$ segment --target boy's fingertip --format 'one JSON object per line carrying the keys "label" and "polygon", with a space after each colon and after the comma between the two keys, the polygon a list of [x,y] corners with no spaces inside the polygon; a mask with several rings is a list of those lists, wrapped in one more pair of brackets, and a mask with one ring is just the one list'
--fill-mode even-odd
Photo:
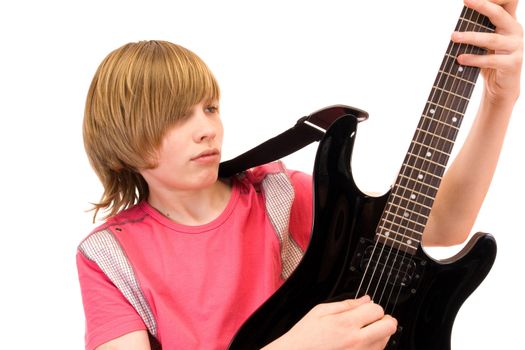
{"label": "boy's fingertip", "polygon": [[370,302],[371,300],[370,296],[368,295],[364,295],[357,299],[358,300],[362,302]]}

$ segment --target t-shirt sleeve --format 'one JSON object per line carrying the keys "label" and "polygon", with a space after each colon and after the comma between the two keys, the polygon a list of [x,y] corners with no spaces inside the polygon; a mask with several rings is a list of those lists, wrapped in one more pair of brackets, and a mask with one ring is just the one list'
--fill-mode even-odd
{"label": "t-shirt sleeve", "polygon": [[293,238],[303,251],[305,251],[308,245],[310,239],[312,226],[313,204],[312,199],[312,176],[303,172],[297,171],[288,171],[288,175],[293,185],[295,194],[294,201],[291,208],[289,229]]}
{"label": "t-shirt sleeve", "polygon": [[86,321],[85,348],[89,350],[94,349],[100,345],[118,337],[137,330],[145,330],[146,326],[138,314],[133,307],[116,287],[103,272],[96,263],[88,259],[79,250],[77,253],[77,267],[80,286]]}

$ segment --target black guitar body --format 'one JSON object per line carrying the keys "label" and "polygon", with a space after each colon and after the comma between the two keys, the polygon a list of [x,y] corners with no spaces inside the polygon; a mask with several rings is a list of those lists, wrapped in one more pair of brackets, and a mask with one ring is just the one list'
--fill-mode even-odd
{"label": "black guitar body", "polygon": [[[358,121],[357,117],[346,115],[335,121],[320,142],[314,168],[314,220],[310,244],[302,260],[294,272],[278,291],[253,314],[238,331],[231,344],[229,349],[259,349],[285,333],[317,304],[362,296],[367,294],[398,320],[398,331],[390,340],[387,349],[417,350],[450,350],[450,337],[454,319],[461,305],[483,280],[490,270],[496,255],[496,242],[490,234],[477,233],[455,257],[440,262],[428,257],[419,245],[416,254],[408,254],[395,248],[376,242],[375,233],[390,192],[380,197],[372,197],[361,192],[354,182],[351,170],[351,158]],[[375,255],[374,251],[387,251],[399,257],[395,261],[383,261]],[[381,268],[387,273],[377,273],[370,277],[365,276],[374,266]]]}

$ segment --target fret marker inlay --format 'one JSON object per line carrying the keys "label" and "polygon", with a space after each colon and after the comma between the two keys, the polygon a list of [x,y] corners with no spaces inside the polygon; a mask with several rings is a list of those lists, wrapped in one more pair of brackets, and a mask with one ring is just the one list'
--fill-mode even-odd
{"label": "fret marker inlay", "polygon": [[[458,56],[465,53],[481,54],[487,50],[464,44],[450,42],[422,114],[411,144],[382,215],[381,222],[377,229],[376,234],[381,243],[397,248],[410,254],[415,255],[436,196],[459,129],[480,70],[479,68],[463,66],[456,60]],[[477,28],[484,32],[494,32],[494,27],[486,16],[482,16],[471,9],[465,6],[455,31],[465,32]]]}

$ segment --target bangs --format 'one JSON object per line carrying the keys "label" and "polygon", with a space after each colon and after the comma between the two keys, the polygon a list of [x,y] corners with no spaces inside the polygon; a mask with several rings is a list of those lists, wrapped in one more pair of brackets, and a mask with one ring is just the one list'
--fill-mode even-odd
{"label": "bangs", "polygon": [[153,96],[149,96],[149,100],[153,105],[164,106],[164,110],[152,114],[167,118],[167,122],[172,123],[184,118],[193,106],[203,101],[207,102],[218,101],[220,97],[220,92],[217,81],[208,67],[201,59],[192,52],[182,47],[171,44],[164,46],[159,46],[154,54],[155,58],[158,62],[152,64],[152,72],[157,76],[152,78],[152,83],[158,82],[160,84],[154,90],[158,91]]}

